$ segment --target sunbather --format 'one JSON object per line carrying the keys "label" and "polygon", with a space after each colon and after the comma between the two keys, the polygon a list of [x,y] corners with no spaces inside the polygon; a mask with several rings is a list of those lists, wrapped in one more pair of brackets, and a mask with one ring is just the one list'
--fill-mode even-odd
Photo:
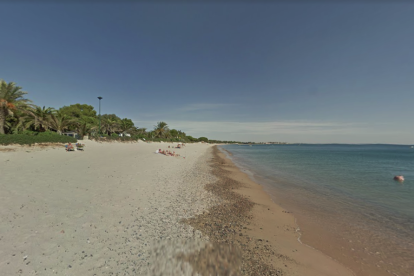
{"label": "sunbather", "polygon": [[67,143],[69,144],[64,147],[66,147],[66,151],[74,151],[74,148],[72,144],[71,143]]}

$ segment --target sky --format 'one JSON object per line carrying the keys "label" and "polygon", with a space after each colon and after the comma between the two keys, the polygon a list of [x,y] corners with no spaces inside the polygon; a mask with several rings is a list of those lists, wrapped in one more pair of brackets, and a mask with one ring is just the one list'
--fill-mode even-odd
{"label": "sky", "polygon": [[296,1],[68,1],[57,3],[50,1],[1,1],[0,79],[18,84],[36,105],[57,108],[77,103],[93,105],[97,111],[101,95],[101,114],[115,114],[122,118],[131,118],[136,126],[151,129],[158,121],[166,121],[171,128],[179,129],[194,137],[206,136],[211,139],[264,142],[279,141],[295,143],[375,143],[414,144],[414,2],[400,1]]}

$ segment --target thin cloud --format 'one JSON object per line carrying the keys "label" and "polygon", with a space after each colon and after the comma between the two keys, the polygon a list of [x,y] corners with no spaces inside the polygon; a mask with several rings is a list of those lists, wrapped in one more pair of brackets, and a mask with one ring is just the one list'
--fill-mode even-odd
{"label": "thin cloud", "polygon": [[[228,134],[249,135],[253,134],[260,135],[293,134],[317,134],[321,135],[334,134],[345,134],[354,133],[363,129],[366,125],[359,123],[320,122],[299,122],[285,121],[263,122],[230,122],[209,121],[205,122],[195,121],[178,121],[172,120],[167,122],[171,128],[179,129],[184,131],[189,134],[200,135],[205,135],[209,133],[215,134],[216,137],[219,134]],[[150,121],[137,121],[135,122],[139,125],[148,126],[154,125],[154,122]]]}
{"label": "thin cloud", "polygon": [[156,107],[150,112],[143,113],[142,116],[148,119],[153,118],[169,118],[173,117],[177,118],[177,116],[184,115],[188,116],[188,113],[193,113],[208,112],[212,112],[216,113],[219,111],[227,110],[231,108],[241,106],[238,104],[234,104],[212,103],[194,103],[186,105],[177,108],[165,110],[162,108],[158,108]]}
{"label": "thin cloud", "polygon": [[214,110],[227,108],[239,105],[237,104],[233,104],[213,103],[198,103],[196,104],[190,104],[182,107],[178,109],[178,111],[185,112],[195,111],[206,110]]}
{"label": "thin cloud", "polygon": [[[226,140],[249,141],[261,142],[272,141],[299,142],[304,143],[383,143],[406,144],[412,144],[412,140],[413,134],[411,129],[401,129],[392,125],[387,126],[368,123],[352,122],[348,122],[304,121],[282,121],[260,122],[211,121],[168,120],[163,120],[169,124],[170,128],[181,130],[194,137],[208,137],[209,139]],[[152,130],[156,122],[152,120],[135,120],[134,123],[138,126]]]}

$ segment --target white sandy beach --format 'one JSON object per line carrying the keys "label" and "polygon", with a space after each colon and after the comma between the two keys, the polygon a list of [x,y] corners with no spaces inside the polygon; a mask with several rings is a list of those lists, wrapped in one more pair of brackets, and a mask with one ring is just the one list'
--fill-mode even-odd
{"label": "white sandy beach", "polygon": [[[0,275],[197,275],[189,263],[177,260],[180,253],[185,255],[203,248],[209,238],[182,221],[202,213],[214,205],[224,203],[221,199],[203,189],[206,184],[218,182],[208,162],[214,158],[211,144],[189,144],[181,149],[175,149],[182,157],[167,156],[154,153],[158,149],[168,149],[169,143],[101,143],[85,140],[85,151],[66,152],[64,146],[26,147],[0,146]],[[247,244],[259,239],[269,242],[280,256],[271,262],[289,275],[352,275],[349,270],[323,254],[297,242],[297,235],[293,217],[273,202],[260,186],[252,181],[227,160],[217,161],[233,173],[234,179],[243,183],[243,188],[237,191],[245,195],[256,204],[251,213],[253,220],[240,230],[243,235],[234,235],[242,239],[249,237]],[[225,261],[217,266],[224,267]]]}
{"label": "white sandy beach", "polygon": [[[15,151],[0,151],[0,275],[191,275],[190,265],[178,263],[174,257],[176,253],[203,245],[205,238],[179,221],[204,210],[211,197],[203,188],[204,184],[213,180],[205,163],[209,157],[207,150],[212,146],[204,144],[191,144],[182,149],[174,149],[183,157],[173,157],[155,154],[156,148],[168,149],[168,143],[99,143],[85,140],[85,151],[66,152],[63,147],[46,148],[30,147],[19,148]],[[14,148],[9,146],[2,149]]]}

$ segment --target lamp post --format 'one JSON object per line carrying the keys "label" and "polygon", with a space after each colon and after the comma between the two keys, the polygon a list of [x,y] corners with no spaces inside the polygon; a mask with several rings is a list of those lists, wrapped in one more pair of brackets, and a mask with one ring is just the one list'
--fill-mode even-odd
{"label": "lamp post", "polygon": [[98,98],[99,100],[99,135],[101,135],[101,101],[102,97],[99,96]]}

